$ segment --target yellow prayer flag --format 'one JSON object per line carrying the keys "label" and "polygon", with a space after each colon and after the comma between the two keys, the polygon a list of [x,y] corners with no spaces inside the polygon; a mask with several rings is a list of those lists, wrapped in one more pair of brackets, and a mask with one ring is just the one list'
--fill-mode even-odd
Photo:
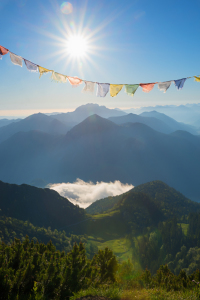
{"label": "yellow prayer flag", "polygon": [[194,76],[195,80],[195,81],[200,82],[200,76]]}
{"label": "yellow prayer flag", "polygon": [[124,85],[123,84],[119,85],[114,84],[110,84],[110,95],[113,97],[115,97],[122,89]]}
{"label": "yellow prayer flag", "polygon": [[40,79],[42,75],[49,72],[53,72],[52,71],[47,69],[40,66],[38,67],[40,75],[39,77]]}

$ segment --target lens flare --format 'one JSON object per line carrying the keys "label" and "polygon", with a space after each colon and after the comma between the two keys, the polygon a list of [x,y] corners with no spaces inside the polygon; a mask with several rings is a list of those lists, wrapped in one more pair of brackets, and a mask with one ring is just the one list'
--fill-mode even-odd
{"label": "lens flare", "polygon": [[68,2],[64,2],[62,3],[60,9],[61,7],[61,12],[64,14],[68,14],[72,13],[73,9],[73,7],[71,3]]}
{"label": "lens flare", "polygon": [[75,25],[73,21],[70,22],[70,26],[73,30],[75,27]]}

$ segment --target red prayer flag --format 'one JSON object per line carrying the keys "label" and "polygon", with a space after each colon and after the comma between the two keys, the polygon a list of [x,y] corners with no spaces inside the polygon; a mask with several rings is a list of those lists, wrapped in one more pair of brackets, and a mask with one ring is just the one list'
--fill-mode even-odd
{"label": "red prayer flag", "polygon": [[0,54],[3,55],[7,54],[9,51],[9,50],[2,46],[0,46]]}
{"label": "red prayer flag", "polygon": [[140,84],[141,88],[142,86],[143,91],[147,93],[151,91],[154,87],[155,83],[149,83],[147,84]]}
{"label": "red prayer flag", "polygon": [[77,85],[82,84],[82,80],[75,76],[76,77],[72,77],[68,76],[67,77],[71,85],[75,86],[79,86]]}

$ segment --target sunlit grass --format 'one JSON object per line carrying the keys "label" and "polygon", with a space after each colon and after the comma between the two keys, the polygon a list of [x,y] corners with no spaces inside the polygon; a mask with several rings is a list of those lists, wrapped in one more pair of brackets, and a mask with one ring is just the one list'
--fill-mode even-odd
{"label": "sunlit grass", "polygon": [[120,300],[122,296],[122,290],[119,290],[121,289],[117,287],[110,285],[112,286],[104,286],[96,288],[92,287],[86,290],[82,290],[77,293],[75,293],[71,298],[70,296],[70,300],[75,300],[78,298],[88,296],[95,296],[104,297],[108,298],[112,300]]}
{"label": "sunlit grass", "polygon": [[187,231],[189,226],[189,224],[182,223],[178,223],[178,225],[181,225],[183,233],[185,234],[183,235],[187,235]]}
{"label": "sunlit grass", "polygon": [[74,296],[70,298],[70,300],[74,300],[81,297],[90,296],[97,296],[106,297],[112,300],[136,300],[134,299],[143,300],[195,300],[200,299],[195,291],[179,291],[173,292],[175,291],[166,292],[165,290],[154,288],[156,289],[147,289],[143,288],[127,290],[120,289],[119,287],[111,286],[101,286],[103,287],[96,288],[92,287],[86,290],[82,290],[79,292],[74,294]]}

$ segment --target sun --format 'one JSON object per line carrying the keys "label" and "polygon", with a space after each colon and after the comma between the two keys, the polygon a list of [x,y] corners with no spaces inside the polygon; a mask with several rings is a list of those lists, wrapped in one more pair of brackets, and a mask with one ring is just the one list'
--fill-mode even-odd
{"label": "sun", "polygon": [[86,38],[82,36],[76,35],[71,35],[66,42],[67,54],[75,58],[82,58],[86,55],[88,48],[88,46]]}

